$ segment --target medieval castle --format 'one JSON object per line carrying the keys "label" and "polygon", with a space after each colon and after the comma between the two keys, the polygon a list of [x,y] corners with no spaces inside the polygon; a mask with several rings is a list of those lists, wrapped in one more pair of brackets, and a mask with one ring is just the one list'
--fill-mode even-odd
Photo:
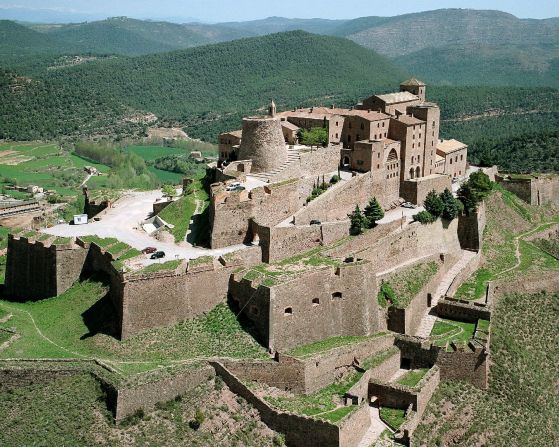
{"label": "medieval castle", "polygon": [[[405,201],[421,205],[430,190],[441,192],[467,173],[467,146],[455,140],[439,140],[440,108],[426,99],[426,85],[413,78],[400,85],[400,92],[372,96],[350,109],[317,107],[278,112],[272,100],[267,116],[245,118],[241,130],[219,135],[219,162],[208,171],[214,181],[210,187],[210,215],[211,249],[244,244],[244,248],[222,256],[184,260],[156,273],[119,268],[116,255],[84,237],[63,241],[22,234],[11,235],[9,241],[5,294],[24,299],[41,299],[59,295],[86,274],[101,273],[107,276],[121,340],[147,330],[195,317],[226,301],[236,313],[252,322],[260,342],[270,350],[270,361],[213,360],[214,371],[235,391],[256,407],[265,423],[286,436],[287,446],[361,446],[371,428],[371,407],[373,403],[406,410],[406,422],[396,433],[397,440],[408,442],[440,380],[464,379],[483,389],[487,386],[489,335],[480,329],[466,347],[440,348],[427,342],[437,315],[477,323],[491,319],[492,288],[481,303],[463,302],[453,297],[460,284],[478,267],[485,219],[483,204],[476,213],[426,224],[414,222],[397,208]],[[274,409],[248,382],[301,394],[311,393],[328,385],[350,370],[364,372],[358,382],[347,392],[339,406],[351,406],[351,412],[337,424]],[[350,238],[348,214],[358,205],[362,207],[374,196],[388,212],[375,228]],[[422,271],[423,284],[404,302],[382,302],[378,298],[384,283]],[[305,359],[289,354],[294,348],[338,337],[361,337],[357,343],[321,352]],[[426,368],[429,372],[411,389],[391,380],[399,370]],[[299,140],[301,132],[318,128],[328,135],[326,144],[309,147]],[[383,359],[367,369],[364,361],[380,355]],[[326,186],[320,195],[312,196],[319,182]]]}

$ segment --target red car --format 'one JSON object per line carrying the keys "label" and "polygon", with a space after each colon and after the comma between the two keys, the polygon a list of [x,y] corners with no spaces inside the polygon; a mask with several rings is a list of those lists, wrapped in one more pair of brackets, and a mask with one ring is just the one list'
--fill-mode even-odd
{"label": "red car", "polygon": [[143,252],[141,253],[148,254],[156,253],[157,249],[153,247],[147,247],[141,251]]}

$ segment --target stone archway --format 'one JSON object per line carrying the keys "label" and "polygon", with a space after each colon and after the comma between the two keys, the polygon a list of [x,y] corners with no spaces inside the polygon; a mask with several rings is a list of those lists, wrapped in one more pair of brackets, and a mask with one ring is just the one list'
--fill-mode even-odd
{"label": "stone archway", "polygon": [[417,178],[421,177],[421,170],[419,166],[418,168],[417,166],[416,171],[415,177]]}
{"label": "stone archway", "polygon": [[413,168],[410,168],[409,173],[409,177],[410,179],[414,179],[415,172]]}
{"label": "stone archway", "polygon": [[350,165],[350,160],[349,156],[344,156],[342,162],[342,166],[345,167],[349,167]]}

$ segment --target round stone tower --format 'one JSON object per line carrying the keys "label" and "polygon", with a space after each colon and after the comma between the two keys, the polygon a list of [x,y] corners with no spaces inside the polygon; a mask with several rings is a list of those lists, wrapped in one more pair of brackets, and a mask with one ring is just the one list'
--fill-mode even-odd
{"label": "round stone tower", "polygon": [[277,169],[288,162],[288,154],[282,130],[281,124],[279,119],[274,117],[252,117],[243,119],[242,139],[238,156],[238,160],[247,160],[252,159],[252,173],[268,172]]}

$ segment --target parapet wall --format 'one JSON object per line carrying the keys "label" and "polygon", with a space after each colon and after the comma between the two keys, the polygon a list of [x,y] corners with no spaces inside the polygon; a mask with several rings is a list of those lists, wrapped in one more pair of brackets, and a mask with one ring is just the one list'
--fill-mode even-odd
{"label": "parapet wall", "polygon": [[326,222],[330,222],[347,219],[347,215],[353,211],[357,204],[363,209],[372,197],[376,197],[381,205],[386,208],[398,199],[397,195],[391,194],[385,191],[386,185],[385,179],[373,175],[370,171],[369,173],[357,175],[346,181],[333,186],[327,191],[310,202],[303,208],[294,215],[296,225],[303,225],[307,224],[312,220],[317,220]]}
{"label": "parapet wall", "polygon": [[27,300],[37,300],[56,296],[65,292],[79,278],[83,268],[88,251],[75,244],[73,240],[63,245],[50,245],[40,241],[35,241],[31,239],[9,235],[6,271],[5,290],[7,296]]}
{"label": "parapet wall", "polygon": [[543,205],[549,203],[559,204],[559,176],[546,175],[542,176],[537,176],[530,178],[512,178],[505,175],[495,175],[495,180],[504,188],[513,193],[526,202],[535,206]]}
{"label": "parapet wall", "polygon": [[[175,270],[144,274],[140,273],[125,274],[122,283],[114,297],[116,307],[122,309],[122,317],[121,338],[124,339],[148,329],[174,324],[184,320],[193,318],[211,310],[218,304],[226,302],[230,276],[233,271],[241,266],[251,265],[260,260],[259,247],[253,247],[242,251],[245,260],[223,264],[216,259],[205,265],[194,268],[184,263]],[[258,256],[252,256],[245,252],[254,252]]]}
{"label": "parapet wall", "polygon": [[246,400],[258,411],[263,422],[272,429],[285,435],[286,445],[290,447],[352,447],[356,446],[370,426],[369,410],[367,405],[362,405],[336,425],[326,421],[276,410],[271,407],[248,388],[220,362],[211,362],[216,372],[233,392]]}
{"label": "parapet wall", "polygon": [[491,319],[491,308],[485,304],[446,297],[446,298],[439,301],[437,305],[437,315],[442,318],[447,318],[453,320],[472,322],[476,322],[480,319],[489,320]]}
{"label": "parapet wall", "polygon": [[483,239],[483,234],[486,224],[486,211],[485,204],[483,201],[479,206],[477,211],[468,215],[462,215],[458,217],[458,233],[460,244],[463,249],[477,251],[481,250]]}
{"label": "parapet wall", "polygon": [[446,188],[451,189],[451,181],[449,175],[436,174],[412,180],[402,181],[400,194],[405,200],[415,204],[422,205],[428,193],[432,190],[434,190],[438,193],[443,192]]}
{"label": "parapet wall", "polygon": [[289,180],[283,182],[256,188],[250,191],[232,192],[227,192],[222,185],[212,186],[210,208],[211,248],[219,248],[251,242],[253,238],[251,230],[251,219],[261,225],[270,226],[278,224],[296,212],[299,207],[298,180]]}

